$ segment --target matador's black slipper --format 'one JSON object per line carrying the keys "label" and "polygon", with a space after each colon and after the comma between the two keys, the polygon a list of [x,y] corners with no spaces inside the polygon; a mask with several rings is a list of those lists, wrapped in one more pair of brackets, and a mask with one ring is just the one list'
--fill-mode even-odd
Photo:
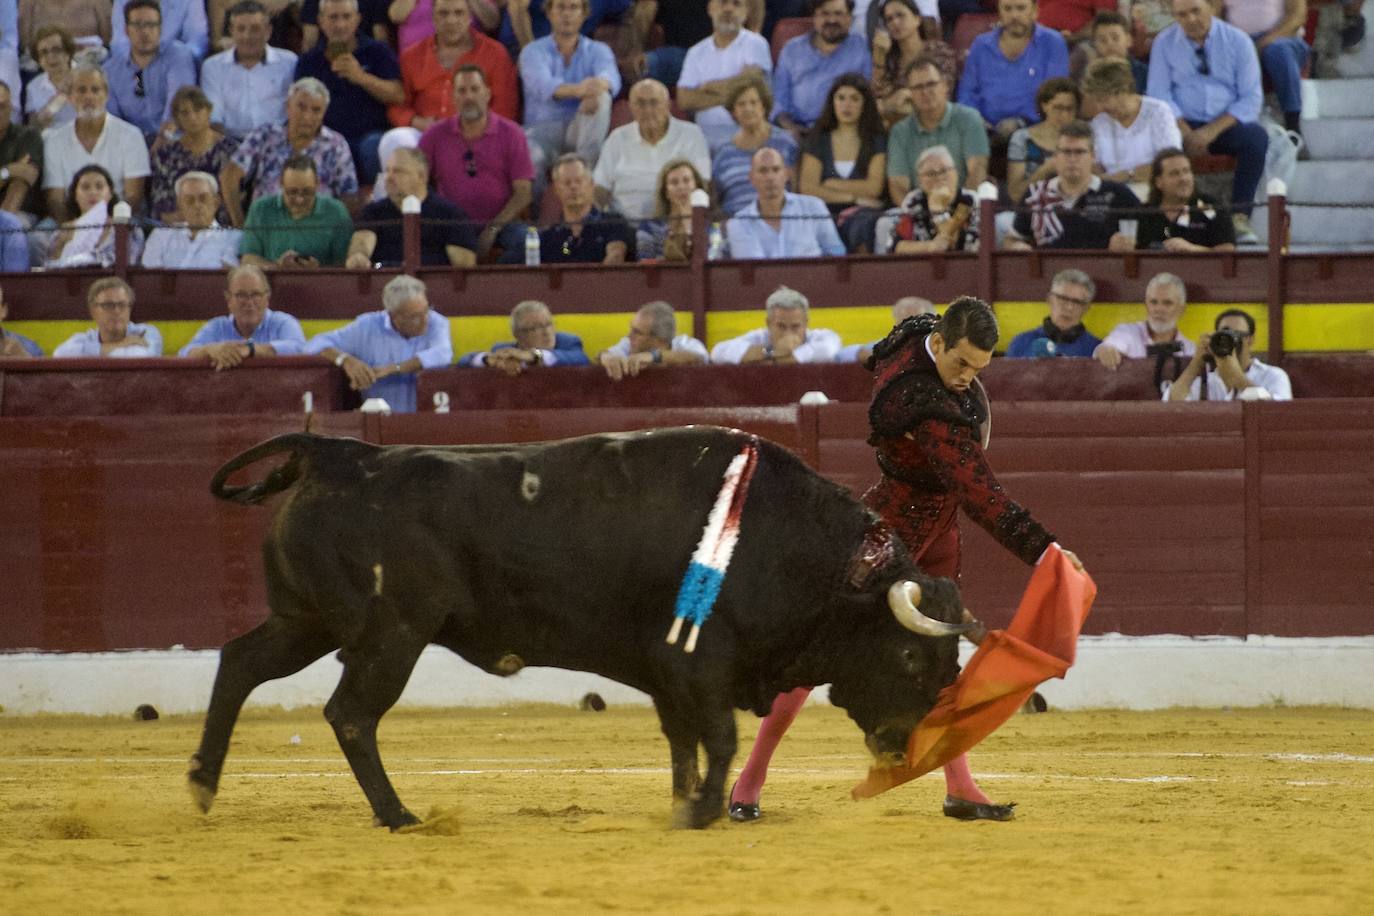
{"label": "matador's black slipper", "polygon": [[762,817],[759,803],[746,803],[733,801],[733,784],[730,793],[731,800],[728,806],[728,817],[734,822],[745,822],[756,821]]}
{"label": "matador's black slipper", "polygon": [[960,799],[947,795],[943,804],[943,814],[948,817],[969,821],[983,819],[997,821],[1008,821],[1014,818],[1015,802],[1003,805],[988,803],[978,803]]}

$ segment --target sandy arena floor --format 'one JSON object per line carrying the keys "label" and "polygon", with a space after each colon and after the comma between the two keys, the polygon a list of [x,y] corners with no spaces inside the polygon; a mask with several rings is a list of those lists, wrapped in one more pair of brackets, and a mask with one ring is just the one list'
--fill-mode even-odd
{"label": "sandy arena floor", "polygon": [[[1317,914],[1374,911],[1374,712],[1337,709],[1057,713],[1017,717],[975,752],[973,769],[993,797],[1022,804],[1014,823],[962,824],[939,816],[943,780],[933,775],[862,804],[847,797],[866,767],[859,733],[837,709],[812,706],[798,721],[781,749],[765,799],[765,820],[695,832],[670,830],[668,753],[651,710],[621,708],[598,714],[547,707],[391,713],[382,724],[382,751],[400,794],[413,811],[443,814],[430,835],[392,835],[370,827],[370,812],[320,712],[247,712],[237,731],[216,806],[207,818],[194,813],[182,777],[202,723],[182,716],[153,722],[72,717],[0,718],[0,913],[132,914],[675,913]],[[741,732],[751,739],[756,720],[741,714]]]}

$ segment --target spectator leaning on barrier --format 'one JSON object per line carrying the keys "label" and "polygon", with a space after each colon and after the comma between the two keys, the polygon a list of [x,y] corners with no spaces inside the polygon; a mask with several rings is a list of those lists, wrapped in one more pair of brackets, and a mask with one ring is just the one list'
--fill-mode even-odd
{"label": "spectator leaning on barrier", "polygon": [[713,28],[712,34],[691,47],[686,53],[676,87],[678,106],[688,112],[695,112],[695,122],[705,136],[712,154],[729,140],[736,130],[736,124],[725,103],[735,89],[751,80],[769,80],[772,70],[772,60],[768,40],[746,27],[746,0],[711,0],[707,7]]}
{"label": "spectator leaning on barrier", "polygon": [[812,30],[787,42],[780,53],[773,78],[774,105],[771,118],[800,142],[803,133],[811,127],[820,116],[833,82],[842,74],[856,72],[868,80],[872,75],[872,62],[868,45],[863,35],[850,33],[854,0],[809,0],[808,13],[812,20]]}
{"label": "spectator leaning on barrier", "polygon": [[146,181],[151,171],[147,145],[139,129],[107,112],[108,84],[106,75],[99,67],[83,64],[74,68],[70,94],[76,117],[73,122],[52,128],[44,134],[43,186],[50,214],[62,214],[66,190],[76,172],[83,166],[93,163],[101,165],[109,172],[121,197],[129,203],[134,213],[138,214],[143,208]]}
{"label": "spectator leaning on barrier", "polygon": [[294,79],[297,55],[291,51],[269,45],[271,22],[264,5],[256,0],[241,0],[228,9],[229,31],[234,47],[206,58],[201,67],[201,86],[212,106],[214,115],[230,137],[240,140],[257,128],[281,122],[286,115],[286,101]]}
{"label": "spectator leaning on barrier", "polygon": [[1041,326],[1018,334],[1012,340],[1005,354],[1009,357],[1091,357],[1101,341],[1085,329],[1082,320],[1092,305],[1096,292],[1096,286],[1090,276],[1078,269],[1065,269],[1057,273],[1052,280],[1048,298],[1049,313]]}
{"label": "spectator leaning on barrier", "polygon": [[959,81],[958,102],[978,111],[991,131],[1006,139],[1016,130],[1034,121],[1036,117],[1035,96],[1037,88],[1048,78],[1069,76],[1068,48],[1063,38],[1057,31],[1037,24],[1038,4],[1033,0],[997,0],[999,26],[980,35],[972,43]]}
{"label": "spectator leaning on barrier", "polygon": [[1190,161],[1181,149],[1163,149],[1153,160],[1150,179],[1151,190],[1146,209],[1139,222],[1136,240],[1136,248],[1159,249],[1173,252],[1196,251],[1227,251],[1235,249],[1235,229],[1228,211],[1210,198],[1197,193]]}
{"label": "spectator leaning on barrier", "polygon": [[627,262],[634,250],[635,232],[618,214],[604,212],[594,205],[594,188],[591,173],[585,161],[575,154],[568,153],[561,156],[552,169],[553,189],[561,204],[562,221],[540,232],[540,263],[574,262],[616,264]]}
{"label": "spectator leaning on barrier", "polygon": [[894,125],[890,133],[887,147],[887,171],[889,196],[893,202],[901,202],[917,182],[916,165],[921,153],[935,146],[943,146],[950,152],[956,165],[959,186],[974,189],[987,177],[989,153],[988,138],[977,111],[949,100],[949,82],[932,59],[924,58],[916,61],[908,72],[907,79],[913,102],[913,114]]}
{"label": "spectator leaning on barrier", "polygon": [[26,337],[4,328],[3,323],[8,317],[8,306],[4,299],[3,289],[0,287],[0,358],[20,358],[41,357],[45,354],[37,343]]}
{"label": "spectator leaning on barrier", "polygon": [[656,187],[662,167],[674,159],[689,159],[703,176],[710,178],[711,161],[705,136],[697,125],[670,116],[670,98],[667,88],[656,80],[645,78],[630,88],[629,99],[633,121],[612,131],[607,138],[593,172],[597,203],[603,207],[612,206],[630,220],[643,220],[654,216]]}
{"label": "spectator leaning on barrier", "polygon": [[[935,304],[923,297],[907,296],[899,299],[892,305],[891,314],[893,328],[907,318],[925,314],[936,314]],[[834,363],[862,363],[867,360],[877,342],[884,338],[880,337],[871,343],[846,345],[835,354]]]}
{"label": "spectator leaning on barrier", "polygon": [[505,48],[498,42],[481,33],[473,23],[468,0],[435,0],[432,10],[434,34],[401,51],[400,66],[405,97],[403,103],[388,108],[388,115],[393,126],[410,126],[422,131],[455,113],[452,84],[457,68],[465,64],[474,64],[481,68],[491,90],[491,109],[504,117],[515,121],[519,118],[520,96],[515,66]]}
{"label": "spectator leaning on barrier", "polygon": [[228,271],[225,294],[228,313],[205,323],[179,352],[179,357],[207,359],[216,370],[234,368],[256,358],[295,355],[303,352],[306,341],[299,320],[288,314],[270,309],[270,286],[266,274],[256,265],[241,265]]}
{"label": "spectator leaning on barrier", "polygon": [[241,232],[221,226],[214,217],[220,201],[218,183],[211,173],[200,171],[190,171],[180,175],[175,184],[176,210],[166,218],[170,224],[152,230],[145,246],[142,259],[143,267],[178,269],[217,269],[238,264]]}
{"label": "spectator leaning on barrier", "polygon": [[428,266],[472,267],[476,262],[477,239],[466,212],[428,190],[429,169],[425,154],[417,148],[401,147],[391,153],[385,168],[386,198],[365,205],[358,218],[358,227],[353,233],[345,266],[352,268],[368,268],[376,264],[389,267],[401,264],[403,260],[402,204],[406,197],[415,196],[420,202],[421,264]]}
{"label": "spectator leaning on barrier", "polygon": [[43,165],[43,140],[38,130],[12,122],[15,98],[10,87],[0,81],[0,209],[11,214],[26,214],[22,219],[31,224],[41,204],[37,192]]}
{"label": "spectator leaning on barrier", "polygon": [[754,154],[749,178],[757,193],[757,199],[729,220],[727,228],[731,257],[738,259],[768,259],[802,257],[837,256],[845,254],[845,248],[824,202],[818,198],[786,192],[788,175],[782,156],[774,149],[765,146]]}
{"label": "spectator leaning on barrier", "polygon": [[[1196,351],[1188,364],[1173,383],[1166,388],[1163,399],[1168,401],[1225,400],[1291,400],[1293,396],[1289,377],[1283,369],[1264,363],[1252,355],[1256,324],[1251,314],[1239,309],[1228,309],[1217,316],[1213,332],[1199,336]],[[1203,373],[1209,365],[1213,370],[1206,372],[1206,390],[1203,389]]]}
{"label": "spectator leaning on barrier", "polygon": [[584,366],[590,364],[581,339],[575,335],[556,331],[553,314],[545,303],[535,300],[528,300],[518,303],[512,310],[510,320],[514,341],[497,343],[490,350],[466,353],[460,359],[458,365],[462,367],[486,367],[499,369],[512,377],[537,366]]}
{"label": "spectator leaning on barrier", "polygon": [[338,200],[318,194],[314,159],[300,154],[287,161],[280,179],[281,193],[254,201],[246,220],[240,250],[241,262],[267,268],[275,266],[305,268],[344,265],[352,232],[352,222],[345,207]]}
{"label": "spectator leaning on barrier", "polygon": [[1187,307],[1185,283],[1176,275],[1162,272],[1151,278],[1146,288],[1146,321],[1119,323],[1094,350],[1093,357],[1110,369],[1116,369],[1123,358],[1143,358],[1156,354],[1162,350],[1175,352],[1183,357],[1191,357],[1195,352],[1194,344],[1179,332],[1178,323]]}
{"label": "spectator leaning on barrier", "polygon": [[953,158],[945,147],[937,146],[922,151],[916,166],[919,186],[903,199],[891,224],[889,249],[895,254],[916,254],[950,251],[977,251],[981,220],[979,203],[971,192],[958,186],[956,166]]}
{"label": "spectator leaning on barrier", "polygon": [[109,81],[108,109],[110,113],[136,126],[151,144],[162,131],[170,137],[174,132],[171,116],[172,96],[183,86],[196,84],[196,61],[190,49],[177,40],[161,45],[161,11],[158,0],[130,0],[124,8],[123,28],[129,40],[122,45],[116,43],[103,66]]}
{"label": "spectator leaning on barrier", "polygon": [[162,355],[162,337],[154,325],[130,322],[134,293],[128,283],[117,277],[106,277],[95,280],[87,290],[88,309],[96,327],[89,330],[75,334],[54,350],[53,357],[156,357]]}
{"label": "spectator leaning on barrier", "polygon": [[307,343],[305,352],[322,355],[344,370],[353,389],[362,391],[364,398],[383,398],[394,412],[414,412],[416,408],[416,385],[418,371],[446,367],[453,361],[450,325],[446,318],[430,307],[424,283],[413,276],[400,275],[388,282],[382,293],[383,310],[365,313],[346,326],[316,336]]}
{"label": "spectator leaning on barrier", "polygon": [[809,302],[802,293],[781,285],[766,300],[765,327],[717,344],[710,353],[711,362],[721,364],[744,364],[760,362],[774,364],[807,363],[824,363],[833,361],[842,344],[839,336],[832,330],[809,328]]}
{"label": "spectator leaning on barrier", "polygon": [[672,305],[659,299],[641,306],[631,321],[628,334],[616,344],[598,354],[597,360],[612,380],[637,376],[641,370],[654,366],[676,366],[701,364],[707,361],[708,355],[704,344],[690,335],[676,333],[676,318]]}

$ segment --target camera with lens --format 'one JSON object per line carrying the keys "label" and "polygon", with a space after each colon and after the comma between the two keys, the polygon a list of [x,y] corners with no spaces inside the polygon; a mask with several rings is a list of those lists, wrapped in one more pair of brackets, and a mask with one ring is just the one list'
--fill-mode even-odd
{"label": "camera with lens", "polygon": [[1208,346],[1209,351],[1215,358],[1223,358],[1236,353],[1240,348],[1242,337],[1237,332],[1227,329],[1218,329],[1211,335]]}

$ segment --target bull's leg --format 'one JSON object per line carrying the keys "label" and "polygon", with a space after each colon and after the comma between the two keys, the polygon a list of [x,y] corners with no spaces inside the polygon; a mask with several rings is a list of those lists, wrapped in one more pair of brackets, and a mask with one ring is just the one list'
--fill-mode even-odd
{"label": "bull's leg", "polygon": [[672,767],[672,794],[674,805],[690,801],[699,787],[701,780],[698,764],[698,733],[688,720],[667,700],[655,696],[654,701],[659,717],[662,730],[669,743]]}
{"label": "bull's leg", "polygon": [[721,817],[725,803],[725,783],[738,745],[733,710],[727,709],[704,713],[701,725],[701,742],[707,758],[707,773],[690,808],[690,827],[704,828]]}
{"label": "bull's leg", "polygon": [[188,780],[195,801],[202,812],[208,812],[215,797],[230,738],[243,703],[256,687],[267,681],[292,675],[338,646],[328,634],[296,621],[273,616],[257,628],[227,643],[222,651],[199,749],[192,757]]}

